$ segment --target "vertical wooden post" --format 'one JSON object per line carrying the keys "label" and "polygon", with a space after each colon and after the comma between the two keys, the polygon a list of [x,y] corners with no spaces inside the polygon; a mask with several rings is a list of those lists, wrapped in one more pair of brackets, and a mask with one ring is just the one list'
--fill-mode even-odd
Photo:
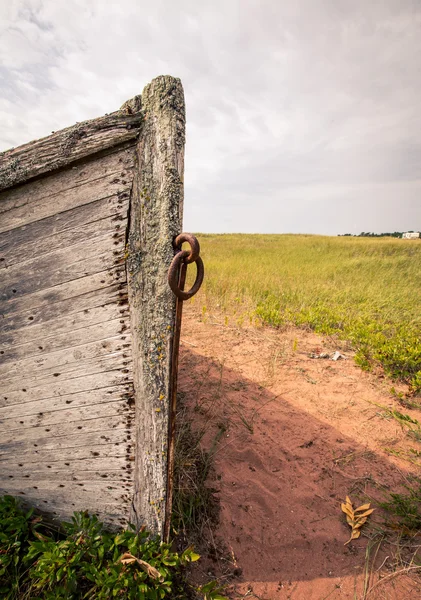
{"label": "vertical wooden post", "polygon": [[137,525],[145,525],[150,532],[162,536],[165,517],[167,470],[167,447],[169,423],[171,356],[175,314],[175,299],[167,283],[168,268],[174,254],[172,241],[182,228],[184,155],[185,135],[185,109],[183,89],[180,80],[169,76],[162,76],[153,80],[143,91],[142,103],[145,119],[137,147],[135,173],[131,201],[127,265],[133,348],[133,358],[136,413],[135,439],[130,440],[135,447],[134,493],[131,510],[131,521]]}

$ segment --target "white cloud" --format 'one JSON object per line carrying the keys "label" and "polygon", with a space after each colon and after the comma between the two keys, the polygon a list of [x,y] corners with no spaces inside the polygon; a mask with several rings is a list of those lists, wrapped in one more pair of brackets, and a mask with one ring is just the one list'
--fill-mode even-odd
{"label": "white cloud", "polygon": [[[421,190],[419,180],[421,118],[419,108],[421,92],[421,4],[410,0],[358,2],[311,0],[281,3],[270,0],[159,1],[127,0],[103,2],[96,0],[13,0],[0,8],[1,120],[0,145],[4,150],[79,121],[116,110],[125,100],[140,92],[144,85],[157,74],[168,73],[181,77],[185,88],[187,105],[186,195],[186,229],[197,230],[309,231],[317,224],[321,231],[336,233],[349,221],[349,206],[354,212],[355,231],[367,229],[367,213],[381,213],[383,218],[372,223],[390,230],[398,220],[403,228],[421,228],[421,204],[413,201]],[[349,198],[356,197],[353,209]]]}

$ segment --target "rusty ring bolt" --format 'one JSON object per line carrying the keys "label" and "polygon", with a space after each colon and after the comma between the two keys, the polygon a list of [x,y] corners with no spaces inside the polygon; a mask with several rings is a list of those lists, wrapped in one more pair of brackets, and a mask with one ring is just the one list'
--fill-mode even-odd
{"label": "rusty ring bolt", "polygon": [[[204,277],[204,267],[202,259],[199,255],[200,251],[200,246],[198,241],[193,235],[186,233],[182,233],[175,238],[174,245],[178,251],[171,263],[168,274],[168,281],[171,289],[178,299],[183,300],[187,300],[196,294],[200,288]],[[180,289],[179,282],[180,269],[185,265],[193,263],[196,262],[197,272],[195,281],[191,289],[187,291]],[[180,249],[184,241],[190,244],[190,251]]]}
{"label": "rusty ring bolt", "polygon": [[196,237],[191,234],[187,233],[181,233],[175,238],[174,243],[174,249],[181,250],[182,245],[185,241],[190,245],[191,249],[188,256],[184,261],[186,264],[190,264],[196,261],[200,254],[200,245]]}

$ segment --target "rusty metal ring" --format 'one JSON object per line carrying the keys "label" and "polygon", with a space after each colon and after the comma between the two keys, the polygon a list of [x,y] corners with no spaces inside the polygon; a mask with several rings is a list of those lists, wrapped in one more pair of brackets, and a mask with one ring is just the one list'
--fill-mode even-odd
{"label": "rusty metal ring", "polygon": [[186,264],[190,264],[196,261],[199,256],[200,252],[200,245],[196,237],[191,234],[187,233],[181,233],[175,238],[174,243],[174,247],[181,250],[182,245],[185,241],[190,245],[191,249],[184,261]]}
{"label": "rusty metal ring", "polygon": [[188,264],[187,260],[190,255],[190,251],[179,251],[174,257],[171,263],[168,274],[168,279],[169,285],[174,294],[181,300],[187,300],[194,296],[200,288],[204,277],[204,267],[203,262],[200,256],[197,256],[195,260],[197,269],[196,278],[192,288],[188,291],[184,291],[179,288],[179,273],[182,262]]}

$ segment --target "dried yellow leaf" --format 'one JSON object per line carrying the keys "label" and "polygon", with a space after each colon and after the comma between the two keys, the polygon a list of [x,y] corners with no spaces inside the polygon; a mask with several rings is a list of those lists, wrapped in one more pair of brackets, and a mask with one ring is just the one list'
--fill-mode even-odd
{"label": "dried yellow leaf", "polygon": [[360,531],[361,527],[367,522],[368,516],[375,510],[370,508],[370,503],[367,503],[359,507],[354,509],[350,498],[346,495],[346,502],[341,504],[341,510],[345,513],[347,522],[351,529],[351,536],[349,540],[344,544],[346,545],[351,541],[360,537],[361,532]]}
{"label": "dried yellow leaf", "polygon": [[370,503],[365,503],[367,504],[362,505],[359,507],[355,509],[355,513],[356,512],[364,511],[370,508]]}
{"label": "dried yellow leaf", "polygon": [[359,518],[365,517],[370,515],[374,510],[375,509],[371,509],[366,511],[360,515],[359,514]]}
{"label": "dried yellow leaf", "polygon": [[352,505],[350,506],[347,504],[342,503],[341,506],[342,511],[347,515],[352,518],[353,518],[353,514]]}
{"label": "dried yellow leaf", "polygon": [[353,524],[353,528],[356,529],[358,529],[364,525],[367,520],[367,518],[363,518],[365,519],[359,520]]}
{"label": "dried yellow leaf", "polygon": [[142,569],[142,570],[146,572],[151,578],[156,579],[163,581],[163,578],[159,571],[148,563],[136,557],[129,553],[125,553],[121,556],[120,561],[124,564],[133,564],[135,561]]}

